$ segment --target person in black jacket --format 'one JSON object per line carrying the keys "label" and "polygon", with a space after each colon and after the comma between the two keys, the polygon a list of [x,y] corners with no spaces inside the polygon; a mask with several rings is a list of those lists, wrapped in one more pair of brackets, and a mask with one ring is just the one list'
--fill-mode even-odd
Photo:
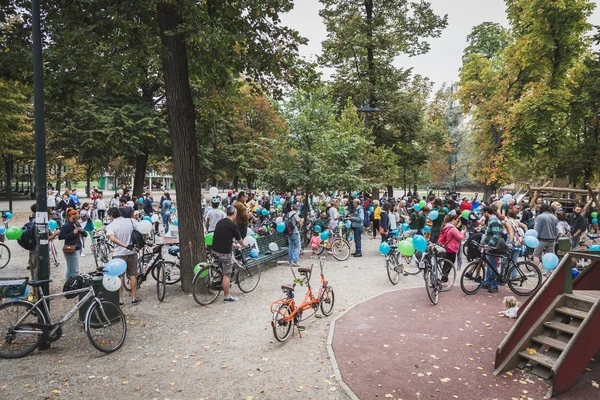
{"label": "person in black jacket", "polygon": [[75,245],[77,250],[73,253],[64,253],[65,259],[67,264],[66,279],[67,280],[78,275],[79,273],[79,262],[82,246],[82,238],[88,235],[78,222],[79,216],[78,210],[69,209],[67,213],[67,220],[64,225],[60,229],[59,240],[65,240],[64,245]]}
{"label": "person in black jacket", "polygon": [[383,212],[381,213],[379,226],[383,231],[381,234],[381,241],[383,242],[387,240],[391,228],[390,219],[390,211],[392,207],[390,203],[386,202],[383,206]]}

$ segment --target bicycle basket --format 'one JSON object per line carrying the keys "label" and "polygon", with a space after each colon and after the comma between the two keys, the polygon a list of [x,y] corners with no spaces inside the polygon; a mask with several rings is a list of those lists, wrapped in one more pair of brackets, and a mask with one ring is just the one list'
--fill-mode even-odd
{"label": "bicycle basket", "polygon": [[[63,292],[73,291],[75,290],[82,289],[86,287],[90,286],[90,283],[85,280],[80,274],[67,280],[63,287]],[[65,296],[67,299],[71,299],[77,297],[79,293],[70,294]]]}
{"label": "bicycle basket", "polygon": [[25,296],[27,291],[27,286],[28,278],[3,278],[0,282],[0,298],[9,298]]}

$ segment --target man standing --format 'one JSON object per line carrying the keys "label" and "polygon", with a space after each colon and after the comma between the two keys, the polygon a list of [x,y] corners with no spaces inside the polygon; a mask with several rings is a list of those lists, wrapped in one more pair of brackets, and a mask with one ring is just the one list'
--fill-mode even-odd
{"label": "man standing", "polygon": [[151,217],[154,211],[153,206],[153,196],[151,192],[147,192],[146,194],[146,198],[143,202],[143,205],[144,215]]}
{"label": "man standing", "polygon": [[249,223],[249,219],[250,217],[248,213],[247,208],[245,204],[247,200],[247,196],[244,191],[240,191],[238,195],[236,200],[233,205],[236,210],[236,220],[235,220],[239,227],[239,233],[243,236],[241,237],[246,237]]}
{"label": "man standing", "polygon": [[582,209],[580,205],[576,205],[574,209],[572,214],[569,219],[569,224],[571,227],[571,250],[579,246],[581,235],[586,229],[586,223],[585,216],[581,215]]}
{"label": "man standing", "polygon": [[[141,299],[137,297],[137,267],[138,257],[131,240],[133,230],[137,228],[137,221],[129,218],[125,218],[121,216],[119,209],[110,207],[107,212],[111,222],[106,228],[107,236],[115,245],[113,258],[119,258],[125,261],[127,266],[126,273],[130,280],[132,297],[132,305],[136,305],[140,303]],[[123,305],[123,285],[121,285],[119,296],[120,296],[120,305]]]}
{"label": "man standing", "polygon": [[205,222],[207,233],[214,232],[217,224],[219,221],[227,217],[224,211],[218,209],[219,205],[219,201],[217,198],[213,198],[211,204],[213,209],[207,212],[206,219],[206,224]]}
{"label": "man standing", "polygon": [[49,189],[47,193],[47,208],[50,210],[54,210],[54,209],[56,206],[56,199],[54,195],[53,194],[53,190]]}
{"label": "man standing", "polygon": [[76,209],[79,205],[79,200],[77,192],[77,189],[72,189],[71,192],[71,196],[70,194],[69,199],[74,205]]}
{"label": "man standing", "polygon": [[[492,248],[499,248],[500,241],[503,241],[502,237],[503,231],[502,226],[493,208],[489,207],[485,207],[483,210],[483,214],[487,221],[487,228],[485,235],[486,244]],[[496,259],[496,255],[487,255],[486,258],[488,266],[486,273],[485,285],[490,293],[494,293],[498,292],[498,283],[494,278],[494,274],[489,270],[493,269],[499,277]]]}
{"label": "man standing", "polygon": [[292,232],[288,236],[288,260],[290,264],[294,266],[298,266],[298,261],[300,253],[301,248],[300,235],[300,218],[298,212],[300,204],[296,202],[291,206],[291,210],[287,214],[286,218],[293,224],[294,228]]}
{"label": "man standing", "polygon": [[434,206],[432,210],[438,212],[438,217],[434,220],[433,220],[431,229],[430,240],[432,243],[436,243],[441,232],[443,222],[447,213],[447,209],[443,207],[443,201],[439,198],[435,198],[433,202]]}
{"label": "man standing", "polygon": [[236,302],[237,298],[230,296],[230,280],[233,269],[232,249],[234,238],[241,247],[245,246],[240,233],[239,225],[235,223],[237,214],[237,209],[233,206],[227,206],[227,217],[220,220],[216,225],[213,240],[212,251],[217,262],[221,264],[223,275],[223,280],[222,285],[224,293],[224,302]]}
{"label": "man standing", "polygon": [[555,242],[557,237],[557,228],[558,220],[556,216],[551,213],[551,206],[546,203],[540,204],[540,210],[539,215],[536,216],[534,229],[538,232],[539,245],[534,249],[534,262],[536,266],[539,266],[540,260],[545,249],[547,253],[554,253]]}
{"label": "man standing", "polygon": [[134,210],[132,206],[127,205],[128,200],[123,196],[119,199],[120,206],[119,209],[120,215],[124,218],[132,218],[133,216]]}
{"label": "man standing", "polygon": [[355,251],[352,255],[355,257],[362,257],[362,235],[365,216],[364,209],[360,205],[360,199],[354,199],[353,202],[354,210],[352,214],[351,222],[351,226],[354,233]]}

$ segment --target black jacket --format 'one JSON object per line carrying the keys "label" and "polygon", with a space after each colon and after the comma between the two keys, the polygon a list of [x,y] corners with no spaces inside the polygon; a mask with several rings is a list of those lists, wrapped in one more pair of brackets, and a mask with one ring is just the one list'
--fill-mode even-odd
{"label": "black jacket", "polygon": [[73,233],[76,227],[81,228],[81,225],[77,221],[75,225],[71,222],[67,220],[60,229],[60,232],[58,238],[65,241],[65,245],[76,245],[76,250],[81,250],[82,246],[82,237],[87,237],[87,232],[83,231],[76,234]]}

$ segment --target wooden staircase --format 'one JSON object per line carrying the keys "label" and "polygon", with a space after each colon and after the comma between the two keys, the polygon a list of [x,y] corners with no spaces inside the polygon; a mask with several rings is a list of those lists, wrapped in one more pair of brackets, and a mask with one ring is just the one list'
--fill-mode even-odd
{"label": "wooden staircase", "polygon": [[589,267],[580,274],[575,281],[571,281],[571,259],[572,253],[565,257],[557,269],[532,298],[527,301],[520,310],[519,317],[497,350],[494,375],[515,368],[521,368],[545,379],[552,380],[552,387],[548,396],[556,395],[568,390],[574,386],[588,364],[600,347],[600,281],[597,276],[600,271],[600,254],[587,252],[586,256],[593,259]]}

